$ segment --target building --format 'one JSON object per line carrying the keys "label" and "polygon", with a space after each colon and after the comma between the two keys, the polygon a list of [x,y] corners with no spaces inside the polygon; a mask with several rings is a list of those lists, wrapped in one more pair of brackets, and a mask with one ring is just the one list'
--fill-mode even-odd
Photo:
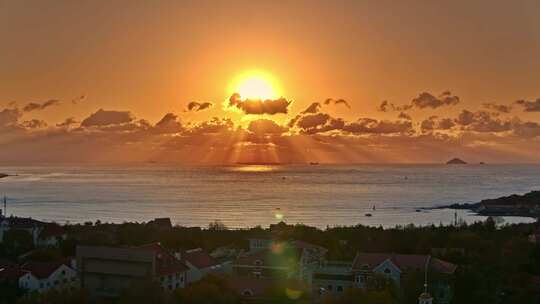
{"label": "building", "polygon": [[271,278],[294,279],[310,284],[313,276],[313,272],[320,267],[323,262],[327,250],[319,246],[300,241],[277,241],[266,239],[249,239],[250,249],[247,253],[240,255],[233,265],[233,272],[238,275],[250,276],[258,278]]}
{"label": "building", "polygon": [[170,218],[155,218],[155,219],[147,223],[147,226],[160,230],[168,230],[172,229],[172,224]]}
{"label": "building", "polygon": [[166,249],[158,242],[156,243],[152,243],[132,248],[134,249],[153,253],[155,257],[155,263],[154,276],[160,283],[163,289],[171,291],[178,288],[184,288],[187,283],[187,275],[189,268],[181,261],[179,256],[173,254]]}
{"label": "building", "polygon": [[9,231],[14,230],[19,230],[28,232],[32,239],[33,244],[37,244],[38,242],[39,235],[45,224],[45,223],[30,218],[12,217],[0,217],[0,243],[3,242],[5,236]]}
{"label": "building", "polygon": [[198,281],[208,274],[218,274],[231,272],[230,271],[229,263],[223,263],[211,256],[211,255],[201,248],[197,248],[177,253],[179,257],[184,264],[190,268],[187,275],[187,282],[192,283]]}
{"label": "building", "polygon": [[63,241],[67,239],[67,234],[63,227],[55,224],[47,224],[41,228],[38,236],[36,245],[39,247],[56,247]]}
{"label": "building", "polygon": [[354,287],[354,276],[352,270],[352,262],[332,261],[325,261],[319,268],[314,271],[312,281],[312,292],[317,295],[332,294],[338,295],[342,293],[346,290]]}
{"label": "building", "polygon": [[398,288],[401,286],[403,279],[415,272],[424,275],[426,272],[431,274],[435,273],[437,278],[429,282],[431,292],[438,303],[449,303],[452,297],[452,277],[458,267],[454,264],[426,255],[393,254],[383,253],[357,253],[352,265],[352,272],[354,279],[354,287],[359,288],[367,288],[369,280],[377,275],[393,281]]}
{"label": "building", "polygon": [[79,286],[78,276],[73,261],[65,259],[67,260],[48,262],[28,262],[20,267],[21,272],[18,281],[19,287],[31,292],[44,292],[53,289],[59,289],[78,288]]}
{"label": "building", "polygon": [[129,287],[134,281],[141,280],[154,280],[158,281],[164,290],[172,290],[185,287],[188,267],[175,256],[164,248],[158,242],[137,247],[127,248],[119,248],[84,246],[77,246],[77,264],[79,266],[81,286],[94,295],[105,297],[116,297],[125,289]]}
{"label": "building", "polygon": [[60,225],[52,223],[46,223],[29,218],[13,217],[0,217],[0,243],[2,243],[7,232],[15,230],[26,231],[32,239],[32,244],[37,247],[58,246],[61,241],[66,239],[67,235],[64,229]]}

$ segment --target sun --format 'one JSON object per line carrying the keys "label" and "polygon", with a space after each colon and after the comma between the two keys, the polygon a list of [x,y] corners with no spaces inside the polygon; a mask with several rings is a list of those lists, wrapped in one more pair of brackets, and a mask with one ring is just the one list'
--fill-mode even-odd
{"label": "sun", "polygon": [[281,97],[281,90],[278,81],[269,73],[262,71],[254,70],[256,71],[247,71],[237,76],[233,82],[230,89],[231,93],[239,93],[242,99],[261,99],[259,100],[276,99]]}

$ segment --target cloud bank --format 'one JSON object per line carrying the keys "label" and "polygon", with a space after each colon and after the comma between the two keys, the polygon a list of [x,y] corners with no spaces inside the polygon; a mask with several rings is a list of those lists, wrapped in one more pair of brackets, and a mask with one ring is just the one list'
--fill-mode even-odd
{"label": "cloud bank", "polygon": [[[246,120],[235,121],[226,117],[213,117],[200,121],[190,121],[174,113],[165,113],[155,124],[138,117],[129,110],[98,109],[80,120],[70,116],[59,123],[50,123],[32,116],[57,102],[34,103],[39,107],[26,105],[20,110],[14,103],[0,110],[0,159],[5,162],[128,162],[163,161],[195,164],[199,163],[226,164],[241,162],[265,162],[304,163],[314,161],[329,163],[400,162],[443,162],[457,156],[471,161],[498,162],[540,162],[540,124],[536,121],[524,121],[495,104],[485,105],[479,110],[463,109],[448,116],[445,111],[420,119],[415,118],[414,112],[406,112],[405,108],[429,109],[433,111],[445,107],[457,105],[461,99],[447,91],[437,96],[423,92],[405,106],[396,106],[387,102],[380,105],[379,110],[396,113],[395,119],[384,119],[372,117],[342,118],[326,112],[336,105],[348,108],[348,102],[329,98],[321,102],[313,102],[307,108],[289,116],[291,101],[284,98],[273,100],[243,100],[236,94],[229,98],[227,105],[249,115]],[[524,101],[513,104],[533,113],[536,101]],[[191,107],[191,112],[210,107],[198,102]]]}

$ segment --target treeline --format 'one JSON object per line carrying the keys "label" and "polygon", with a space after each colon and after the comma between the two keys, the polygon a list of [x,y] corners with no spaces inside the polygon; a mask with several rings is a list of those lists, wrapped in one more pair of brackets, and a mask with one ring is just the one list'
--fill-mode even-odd
{"label": "treeline", "polygon": [[[219,222],[214,222],[205,228],[176,226],[171,229],[161,229],[141,223],[108,224],[99,222],[64,226],[69,234],[69,239],[62,243],[59,249],[37,251],[24,258],[52,259],[58,256],[74,256],[76,245],[131,246],[152,242],[160,242],[165,246],[173,250],[201,247],[211,251],[219,247],[226,246],[239,250],[248,249],[248,238],[271,237],[284,240],[293,239],[302,240],[325,247],[329,250],[327,258],[331,260],[351,261],[357,252],[387,252],[410,254],[429,254],[459,265],[455,275],[453,303],[465,304],[470,303],[531,303],[537,296],[532,278],[536,275],[540,275],[540,247],[528,241],[528,235],[536,231],[538,224],[524,224],[508,225],[497,227],[496,221],[491,218],[484,222],[467,225],[463,223],[457,226],[433,226],[417,227],[412,225],[387,229],[359,225],[346,227],[330,227],[323,229],[301,225],[287,225],[283,223],[274,226],[270,229],[256,228],[237,230],[229,229]],[[395,299],[382,290],[377,294],[361,294],[357,291],[350,291],[357,294],[344,296],[340,303],[345,303],[347,297],[378,297]],[[411,291],[404,303],[416,303],[420,285],[409,286]],[[15,258],[16,250],[3,245],[2,252]],[[18,243],[15,238],[10,241],[10,246]]]}

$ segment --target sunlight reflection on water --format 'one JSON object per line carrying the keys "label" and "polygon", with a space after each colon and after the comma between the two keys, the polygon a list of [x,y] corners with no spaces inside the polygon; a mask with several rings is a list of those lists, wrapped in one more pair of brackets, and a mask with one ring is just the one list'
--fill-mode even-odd
{"label": "sunlight reflection on water", "polygon": [[244,166],[232,167],[231,166],[230,171],[237,172],[245,172],[249,173],[251,172],[255,173],[262,172],[267,172],[276,171],[278,168],[278,166],[272,165],[246,165]]}

